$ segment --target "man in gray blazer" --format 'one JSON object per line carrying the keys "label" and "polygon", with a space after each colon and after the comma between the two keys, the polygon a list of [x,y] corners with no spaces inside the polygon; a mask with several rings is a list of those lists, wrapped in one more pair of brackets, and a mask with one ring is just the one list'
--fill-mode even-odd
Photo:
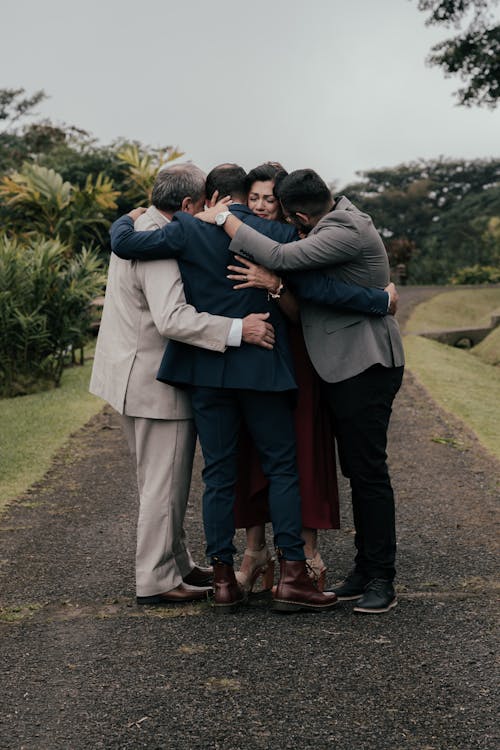
{"label": "man in gray blazer", "polygon": [[[402,382],[404,355],[398,324],[393,316],[375,317],[338,310],[312,302],[301,304],[301,317],[306,344],[312,363],[324,382],[324,390],[332,413],[342,471],[351,483],[356,550],[355,567],[343,583],[334,589],[338,599],[358,599],[354,611],[365,613],[386,612],[396,605],[397,601],[393,585],[396,548],[394,498],[386,461],[387,432],[393,400]],[[305,169],[292,172],[278,185],[278,194],[285,216],[307,237],[295,242],[280,244],[260,234],[228,212],[222,202],[199,217],[222,226],[232,239],[230,250],[274,270],[288,271],[320,267],[340,281],[384,288],[389,282],[389,265],[384,245],[369,216],[361,212],[344,196],[334,201],[326,184],[314,171]]]}
{"label": "man in gray blazer", "polygon": [[[239,345],[242,340],[272,349],[274,337],[272,327],[264,321],[267,315],[250,315],[242,320],[201,313],[186,302],[177,260],[131,263],[111,254],[106,294],[89,390],[107,401],[120,415],[129,446],[136,462],[139,502],[136,556],[136,587],[138,604],[162,605],[205,598],[211,581],[211,569],[196,566],[187,548],[183,525],[190,484],[196,436],[189,397],[186,392],[157,381],[156,376],[168,338],[219,352],[225,351],[227,345]],[[193,165],[178,165],[160,172],[153,189],[153,205],[136,222],[136,229],[149,230],[163,227],[177,209],[193,214],[203,209],[205,197],[205,174]]]}

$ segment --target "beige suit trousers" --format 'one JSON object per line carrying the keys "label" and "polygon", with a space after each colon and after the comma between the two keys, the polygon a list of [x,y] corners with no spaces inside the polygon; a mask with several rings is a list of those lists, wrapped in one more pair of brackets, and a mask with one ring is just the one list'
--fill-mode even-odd
{"label": "beige suit trousers", "polygon": [[137,529],[136,568],[136,594],[140,597],[164,593],[178,586],[195,565],[187,547],[183,525],[189,493],[196,438],[193,420],[163,420],[122,415],[121,417],[129,448],[136,462],[139,497],[139,511]]}

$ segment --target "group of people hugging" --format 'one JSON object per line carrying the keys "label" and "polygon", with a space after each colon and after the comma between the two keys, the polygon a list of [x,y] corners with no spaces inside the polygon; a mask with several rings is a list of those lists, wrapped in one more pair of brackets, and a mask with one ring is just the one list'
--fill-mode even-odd
{"label": "group of people hugging", "polygon": [[[118,411],[136,468],[139,497],[136,557],[136,594],[138,605],[168,606],[210,597],[215,613],[234,612],[256,596],[268,596],[274,612],[321,611],[333,608],[339,600],[354,600],[354,612],[372,614],[387,612],[398,603],[394,587],[396,546],[394,498],[386,460],[387,433],[393,400],[403,380],[404,356],[399,329],[394,314],[397,301],[385,247],[369,216],[356,208],[345,196],[333,197],[326,183],[310,168],[287,173],[280,163],[267,162],[247,172],[232,162],[217,166],[207,175],[190,162],[161,169],[153,188],[150,207],[134,209],[111,226],[112,250],[104,305],[89,389]],[[342,472],[350,481],[355,532],[355,559],[353,569],[329,590],[326,584],[327,568],[318,547],[318,530],[339,528],[335,442]],[[209,568],[196,564],[189,552],[184,527],[197,436],[204,456],[202,512]],[[239,570],[234,570],[235,528],[246,529],[246,547]],[[266,545],[266,523],[272,522],[274,550]]]}

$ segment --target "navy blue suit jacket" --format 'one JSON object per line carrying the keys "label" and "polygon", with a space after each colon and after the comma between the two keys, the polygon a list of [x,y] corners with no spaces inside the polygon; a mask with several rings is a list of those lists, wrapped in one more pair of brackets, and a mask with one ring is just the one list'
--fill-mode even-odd
{"label": "navy blue suit jacket", "polygon": [[[229,250],[230,241],[225,232],[214,226],[198,220],[185,212],[177,212],[172,222],[163,228],[152,232],[135,232],[130,217],[123,216],[111,226],[111,243],[114,252],[121,258],[147,260],[166,258],[177,258],[179,264],[187,300],[199,310],[230,317],[243,317],[254,312],[270,312],[269,320],[275,328],[276,344],[272,351],[242,342],[241,347],[230,347],[222,354],[171,341],[168,345],[157,378],[172,384],[278,391],[296,388],[284,318],[274,302],[269,302],[266,291],[255,289],[233,290],[233,282],[227,279],[227,265],[235,261]],[[320,270],[289,273],[287,280],[298,295],[304,298],[372,314],[386,314],[388,295],[380,290],[363,288],[338,282]],[[254,215],[246,206],[234,204],[231,209],[240,219],[262,233],[282,243],[297,239],[296,230],[286,224],[264,220]]]}
{"label": "navy blue suit jacket", "polygon": [[[198,310],[240,319],[253,312],[270,313],[269,321],[274,326],[276,339],[274,348],[269,350],[242,342],[241,347],[229,347],[223,354],[171,341],[168,345],[157,378],[172,384],[274,391],[288,391],[296,388],[293,366],[289,349],[286,322],[275,303],[268,301],[266,291],[257,289],[234,290],[232,281],[227,278],[227,265],[235,261],[228,248],[230,241],[225,232],[214,226],[201,221],[185,212],[177,212],[170,223],[163,228],[152,232],[135,232],[131,218],[123,217],[113,224],[111,231],[112,248],[120,257],[142,259],[177,258],[182,276],[186,298]],[[271,222],[258,218],[244,206],[233,206],[234,213],[259,231],[275,238],[277,226],[282,241],[289,241],[294,231],[285,225],[271,226]]]}

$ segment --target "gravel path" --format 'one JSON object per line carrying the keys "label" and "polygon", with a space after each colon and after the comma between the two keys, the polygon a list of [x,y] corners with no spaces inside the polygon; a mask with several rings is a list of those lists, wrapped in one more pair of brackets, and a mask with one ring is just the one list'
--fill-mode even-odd
{"label": "gravel path", "polygon": [[[154,749],[169,750],[239,750],[269,748],[364,750],[496,750],[500,743],[495,728],[497,706],[494,675],[496,591],[493,517],[498,506],[500,467],[484,452],[469,432],[438,409],[408,374],[396,404],[391,430],[389,454],[397,501],[399,538],[398,607],[386,616],[353,616],[350,603],[341,604],[331,613],[278,616],[261,603],[228,617],[215,617],[207,604],[159,610],[135,607],[133,558],[136,493],[125,442],[110,410],[105,410],[71,439],[43,481],[7,510],[0,520],[0,590],[1,672],[0,748],[12,750]],[[342,530],[322,534],[321,547],[332,584],[349,569],[352,556],[352,523],[345,480],[341,479]],[[203,560],[198,459],[188,523],[192,549]],[[401,316],[404,320],[411,306],[437,290],[402,289]]]}

